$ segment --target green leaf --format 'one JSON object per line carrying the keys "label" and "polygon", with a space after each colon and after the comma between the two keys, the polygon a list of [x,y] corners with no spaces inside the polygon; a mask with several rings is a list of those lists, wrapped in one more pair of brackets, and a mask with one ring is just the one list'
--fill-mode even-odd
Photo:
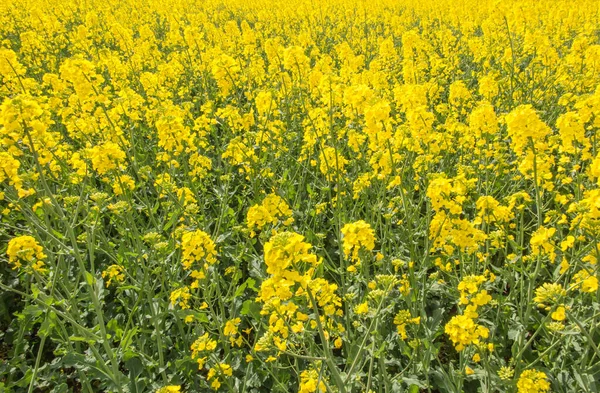
{"label": "green leaf", "polygon": [[255,280],[249,277],[246,281],[237,288],[233,298],[236,298],[242,295],[246,288],[250,288],[256,292],[257,290],[255,287]]}
{"label": "green leaf", "polygon": [[48,337],[52,332],[56,325],[56,314],[52,311],[50,311],[41,325],[41,326],[38,332],[38,336],[43,337]]}
{"label": "green leaf", "polygon": [[242,306],[241,315],[251,315],[253,318],[260,319],[260,311],[261,307],[259,304],[252,300],[245,300]]}

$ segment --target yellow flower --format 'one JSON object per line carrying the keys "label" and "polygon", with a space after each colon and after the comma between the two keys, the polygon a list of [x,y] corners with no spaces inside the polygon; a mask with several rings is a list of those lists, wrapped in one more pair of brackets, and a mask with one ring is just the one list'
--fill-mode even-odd
{"label": "yellow flower", "polygon": [[369,309],[368,304],[366,301],[362,303],[355,307],[355,310],[354,310],[356,314],[361,315],[368,313]]}
{"label": "yellow flower", "polygon": [[184,321],[185,323],[189,323],[193,322],[195,318],[194,319],[194,315],[187,315],[186,317],[185,315]]}
{"label": "yellow flower", "polygon": [[158,389],[156,392],[157,393],[180,393],[181,391],[181,386],[179,385],[170,385]]}
{"label": "yellow flower", "polygon": [[194,263],[198,263],[204,260],[209,264],[215,264],[217,261],[216,257],[217,253],[215,248],[215,244],[207,233],[201,230],[198,230],[190,232],[185,232],[182,237],[181,247],[182,249],[182,263],[185,269],[190,269]]}
{"label": "yellow flower", "polygon": [[445,332],[450,338],[454,344],[457,351],[462,351],[467,345],[480,343],[480,339],[484,339],[488,337],[489,331],[486,327],[476,324],[473,319],[463,315],[456,315],[445,326]]}
{"label": "yellow flower", "polygon": [[120,168],[125,160],[126,155],[116,143],[110,142],[106,142],[95,146],[89,150],[89,155],[91,159],[93,169],[100,175],[104,175],[108,172],[115,169]]}
{"label": "yellow flower", "polygon": [[170,297],[170,302],[171,306],[178,305],[183,309],[189,309],[189,302],[191,295],[187,286],[185,286],[175,290],[171,292]]}
{"label": "yellow flower", "polygon": [[598,278],[590,274],[587,270],[583,269],[578,272],[573,276],[572,281],[572,285],[579,289],[583,292],[590,293],[595,293],[598,289]]}
{"label": "yellow flower", "polygon": [[338,177],[343,177],[345,168],[349,161],[336,149],[332,147],[324,147],[319,154],[319,168],[321,173],[326,176],[327,180],[331,182],[337,181]]}
{"label": "yellow flower", "polygon": [[210,368],[207,375],[207,379],[211,381],[211,387],[217,391],[221,385],[219,378],[222,377],[228,377],[232,376],[232,368],[229,364],[223,363],[219,363],[214,366]]}
{"label": "yellow flower", "polygon": [[13,265],[13,269],[17,269],[21,267],[23,263],[31,263],[33,270],[44,271],[43,267],[44,265],[43,260],[46,259],[46,254],[44,254],[43,249],[32,236],[26,235],[13,238],[9,241],[7,249],[7,254],[9,258],[9,263]]}
{"label": "yellow flower", "polygon": [[550,389],[550,385],[545,374],[543,372],[533,369],[524,371],[520,376],[517,385],[518,393],[547,393]]}
{"label": "yellow flower", "polygon": [[363,248],[370,251],[374,249],[375,243],[375,233],[369,224],[362,220],[356,222],[347,224],[341,230],[343,237],[343,247],[344,253],[347,258],[351,256],[353,261],[357,261],[359,258],[358,253],[361,248]]}
{"label": "yellow flower", "polygon": [[565,307],[561,305],[551,314],[551,318],[556,321],[561,321],[565,320],[566,317],[565,312]]}
{"label": "yellow flower", "polygon": [[409,310],[400,310],[396,315],[393,321],[397,328],[397,331],[402,340],[407,340],[407,335],[406,328],[408,324],[419,325],[420,323],[420,317],[412,317]]}
{"label": "yellow flower", "polygon": [[501,380],[509,380],[513,377],[514,373],[514,369],[510,367],[504,366],[503,367],[502,366],[498,372],[498,375]]}
{"label": "yellow flower", "polygon": [[191,345],[191,349],[192,353],[191,357],[197,361],[200,369],[204,366],[204,364],[206,357],[199,356],[207,352],[211,352],[215,350],[217,346],[216,340],[210,340],[208,333],[206,333],[201,336]]}
{"label": "yellow flower", "polygon": [[106,287],[110,286],[113,280],[117,282],[123,282],[125,278],[124,269],[122,266],[116,265],[110,265],[106,270],[102,272],[102,276],[106,281]]}
{"label": "yellow flower", "polygon": [[298,393],[310,393],[317,392],[323,393],[327,391],[323,378],[325,377],[316,371],[317,370],[312,369],[310,370],[304,370],[300,375],[300,385]]}
{"label": "yellow flower", "polygon": [[22,180],[18,173],[21,163],[10,154],[6,152],[0,152],[0,182],[7,180],[9,185],[13,185],[15,188],[20,189],[22,185]]}
{"label": "yellow flower", "polygon": [[545,283],[536,289],[535,294],[534,300],[538,305],[540,307],[546,307],[546,304],[554,304],[558,302],[562,297],[566,296],[566,291],[560,284],[554,283]]}
{"label": "yellow flower", "polygon": [[532,248],[532,255],[548,254],[552,253],[554,249],[554,245],[550,241],[550,240],[556,232],[556,228],[550,228],[540,227],[533,233],[530,241]]}
{"label": "yellow flower", "polygon": [[223,333],[226,337],[238,334],[238,330],[237,325],[241,322],[241,318],[234,318],[236,319],[228,320],[226,323],[224,328]]}
{"label": "yellow flower", "polygon": [[334,342],[334,347],[338,349],[342,347],[343,342],[341,338],[342,337],[338,337]]}
{"label": "yellow flower", "polygon": [[253,206],[248,211],[247,216],[248,228],[251,230],[256,229],[261,230],[265,225],[270,224],[274,225],[280,222],[284,222],[284,225],[288,225],[292,223],[287,220],[293,220],[290,216],[292,215],[292,211],[286,202],[280,197],[274,194],[269,194],[261,203]]}

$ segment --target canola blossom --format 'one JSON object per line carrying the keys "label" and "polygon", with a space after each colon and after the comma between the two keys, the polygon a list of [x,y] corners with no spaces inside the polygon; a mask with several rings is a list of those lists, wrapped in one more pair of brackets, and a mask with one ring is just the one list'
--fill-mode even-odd
{"label": "canola blossom", "polygon": [[193,0],[141,1],[4,0],[0,7],[0,392],[138,392],[183,393],[215,391],[260,393],[457,392],[549,393],[600,390],[600,290],[600,6],[592,0],[329,0]]}

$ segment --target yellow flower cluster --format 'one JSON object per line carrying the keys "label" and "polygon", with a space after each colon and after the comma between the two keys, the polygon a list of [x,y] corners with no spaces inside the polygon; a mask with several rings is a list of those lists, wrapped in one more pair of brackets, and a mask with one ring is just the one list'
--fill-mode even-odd
{"label": "yellow flower cluster", "polygon": [[175,305],[179,305],[182,309],[186,309],[190,307],[189,303],[191,296],[190,292],[188,287],[185,286],[174,290],[170,293],[170,304],[174,306]]}
{"label": "yellow flower cluster", "polygon": [[44,268],[45,265],[43,261],[47,257],[42,246],[38,243],[34,237],[27,235],[23,235],[11,239],[8,244],[7,253],[9,263],[11,264],[13,269],[18,269],[22,267],[24,262],[28,268],[30,268],[38,272],[43,272],[47,269]]}
{"label": "yellow flower cluster", "polygon": [[407,325],[419,325],[421,317],[412,317],[409,310],[400,310],[396,315],[393,322],[396,325],[397,331],[402,340],[406,340],[408,336],[406,330]]}
{"label": "yellow flower cluster", "polygon": [[492,299],[486,290],[480,290],[480,286],[487,281],[486,276],[467,276],[459,283],[458,288],[460,295],[460,303],[466,306],[463,315],[454,316],[445,326],[445,332],[450,338],[454,344],[457,351],[461,351],[471,344],[479,345],[482,339],[488,338],[489,334],[489,329],[482,325],[476,324],[475,319],[479,317],[478,308],[489,303]]}
{"label": "yellow flower cluster", "polygon": [[480,339],[486,339],[489,335],[489,329],[476,323],[472,318],[466,315],[458,315],[451,318],[451,319],[445,326],[445,332],[453,342],[457,351],[462,351],[469,345],[473,344],[477,345],[480,344]]}
{"label": "yellow flower cluster", "polygon": [[205,332],[205,334],[199,337],[194,342],[191,346],[191,350],[192,352],[191,356],[197,363],[199,369],[203,369],[205,363],[208,357],[208,354],[215,350],[217,346],[217,341],[209,338],[209,334]]}
{"label": "yellow flower cluster", "polygon": [[181,386],[179,385],[169,385],[158,389],[155,393],[180,393],[181,391]]}
{"label": "yellow flower cluster", "polygon": [[207,376],[207,381],[211,382],[211,386],[214,390],[218,390],[220,388],[222,379],[227,377],[231,377],[233,373],[232,368],[229,364],[223,363],[219,363],[209,369]]}
{"label": "yellow flower cluster", "polygon": [[209,265],[213,265],[217,263],[217,254],[215,244],[208,234],[201,230],[187,231],[182,235],[181,242],[182,256],[181,258],[184,269],[191,270],[190,275],[194,280],[191,285],[192,288],[198,287],[199,280],[206,278],[206,271]]}
{"label": "yellow flower cluster", "polygon": [[223,329],[223,334],[225,337],[229,337],[230,342],[232,346],[236,345],[239,347],[241,347],[243,340],[243,338],[240,333],[238,327],[241,321],[241,318],[233,318],[235,319],[228,320],[225,325]]}
{"label": "yellow flower cluster", "polygon": [[517,389],[518,393],[545,393],[550,391],[550,385],[548,381],[545,373],[538,371],[534,369],[526,370],[519,376],[517,383]]}
{"label": "yellow flower cluster", "polygon": [[[311,251],[312,245],[304,241],[304,236],[291,232],[283,232],[273,236],[264,246],[266,270],[269,276],[261,285],[257,300],[263,303],[261,314],[268,315],[268,329],[255,346],[255,351],[267,351],[273,348],[277,349],[279,353],[294,349],[296,345],[294,335],[302,336],[307,331],[320,328],[328,341],[332,333],[339,334],[345,330],[342,325],[335,321],[335,317],[342,315],[341,300],[336,293],[338,285],[332,284],[323,278],[315,277],[316,273],[315,268],[322,263]],[[321,310],[322,315],[315,316],[316,309]]]}
{"label": "yellow flower cluster", "polygon": [[298,393],[313,393],[317,392],[322,393],[328,392],[327,391],[323,375],[319,375],[318,371],[314,369],[304,370],[300,375],[300,384],[299,388]]}
{"label": "yellow flower cluster", "polygon": [[436,178],[431,181],[427,190],[427,195],[430,200],[432,208],[435,212],[429,227],[433,250],[441,248],[445,254],[451,255],[457,247],[462,252],[474,253],[481,244],[487,239],[487,235],[481,230],[474,226],[482,221],[476,220],[472,222],[461,217],[463,210],[463,205],[473,181],[466,179],[464,175],[460,175],[453,179],[441,177]]}
{"label": "yellow flower cluster", "polygon": [[260,230],[268,224],[275,225],[281,221],[284,225],[289,225],[293,222],[292,211],[287,203],[280,197],[274,194],[268,194],[260,204],[254,205],[248,210],[247,219],[248,228],[252,231],[250,236],[254,236],[254,229]]}
{"label": "yellow flower cluster", "polygon": [[124,269],[121,265],[110,265],[107,269],[102,272],[102,276],[106,281],[106,287],[110,286],[113,281],[118,282],[123,282],[125,278]]}
{"label": "yellow flower cluster", "polygon": [[345,257],[350,259],[354,263],[348,269],[352,272],[356,272],[356,266],[360,266],[361,258],[359,254],[361,249],[372,251],[375,246],[375,232],[368,223],[363,220],[360,220],[353,223],[346,224],[341,230],[343,237],[343,249]]}

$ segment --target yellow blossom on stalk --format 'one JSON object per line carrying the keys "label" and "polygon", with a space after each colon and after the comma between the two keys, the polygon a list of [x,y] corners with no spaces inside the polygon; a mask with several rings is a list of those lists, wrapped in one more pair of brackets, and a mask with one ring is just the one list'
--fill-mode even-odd
{"label": "yellow blossom on stalk", "polygon": [[195,152],[190,155],[189,164],[192,168],[189,174],[196,180],[204,179],[210,172],[212,168],[212,162],[210,158]]}
{"label": "yellow blossom on stalk", "polygon": [[293,222],[292,211],[287,203],[282,198],[275,194],[269,194],[261,203],[253,206],[248,211],[247,216],[248,228],[252,230],[255,228],[259,230],[268,224],[276,224],[280,221],[287,225]]}
{"label": "yellow blossom on stalk", "polygon": [[336,148],[332,147],[324,147],[319,154],[319,168],[322,174],[325,175],[328,181],[333,182],[337,181],[339,177],[343,177],[345,167],[348,163],[348,161]]}
{"label": "yellow blossom on stalk", "polygon": [[21,267],[23,263],[30,264],[32,269],[41,272],[45,272],[43,260],[47,257],[42,246],[38,244],[38,243],[34,237],[27,235],[23,235],[11,239],[8,244],[7,251],[7,255],[9,258],[9,263],[13,265],[12,269],[17,269]]}
{"label": "yellow blossom on stalk", "polygon": [[172,306],[179,305],[183,309],[189,309],[189,302],[191,295],[187,286],[185,286],[175,290],[171,292],[170,297],[170,302]]}
{"label": "yellow blossom on stalk", "polygon": [[207,376],[207,381],[211,382],[211,386],[214,390],[218,390],[221,385],[221,382],[219,378],[231,377],[233,373],[232,372],[232,368],[229,364],[225,363],[219,363],[209,369]]}
{"label": "yellow blossom on stalk", "polygon": [[530,369],[522,372],[517,382],[517,387],[518,393],[545,393],[550,391],[550,385],[548,381],[545,373],[538,371],[534,369]]}
{"label": "yellow blossom on stalk", "polygon": [[[291,232],[283,232],[272,237],[270,241],[266,243],[264,247],[265,263],[267,266],[267,273],[277,277],[282,275],[289,268],[297,268],[299,263],[307,263],[315,267],[319,262],[314,254],[310,253],[312,246],[311,244],[304,242],[304,236]],[[293,276],[288,277],[293,279]]]}
{"label": "yellow blossom on stalk", "polygon": [[156,393],[180,393],[181,391],[181,386],[179,385],[168,385],[170,386],[165,386],[157,390]]}
{"label": "yellow blossom on stalk", "polygon": [[375,233],[369,224],[362,220],[360,220],[353,223],[345,224],[341,231],[343,236],[343,247],[345,258],[350,258],[355,262],[359,261],[359,251],[363,248],[369,251],[373,250],[375,246]]}
{"label": "yellow blossom on stalk", "polygon": [[512,217],[512,213],[510,208],[506,206],[502,206],[497,200],[490,196],[482,196],[477,200],[476,205],[478,212],[477,214],[479,223],[483,222],[490,223],[498,222],[501,223],[509,221]]}
{"label": "yellow blossom on stalk", "polygon": [[488,74],[479,78],[479,93],[485,98],[490,101],[497,96],[499,89],[498,84],[495,79],[493,75]]}
{"label": "yellow blossom on stalk", "polygon": [[113,264],[108,267],[102,272],[102,276],[106,281],[106,287],[110,286],[113,281],[118,282],[123,282],[125,278],[124,269],[122,266]]}
{"label": "yellow blossom on stalk", "polygon": [[545,283],[538,287],[535,291],[535,296],[533,300],[537,303],[539,308],[546,308],[553,304],[558,303],[562,297],[566,296],[567,292],[560,284],[556,283]]}
{"label": "yellow blossom on stalk", "polygon": [[539,147],[539,144],[544,142],[545,139],[551,132],[550,128],[540,119],[536,111],[529,105],[521,105],[507,115],[506,119],[508,134],[511,139],[511,143],[516,153],[523,154],[532,147]]}
{"label": "yellow blossom on stalk", "polygon": [[217,254],[215,244],[208,234],[200,229],[195,231],[187,232],[183,234],[181,243],[182,255],[182,263],[185,269],[191,269],[192,265],[204,261],[211,265],[217,262],[216,258]]}
{"label": "yellow blossom on stalk", "polygon": [[397,331],[402,340],[407,340],[406,326],[411,324],[416,325],[420,325],[420,317],[412,317],[409,310],[400,310],[395,316],[393,321],[397,328]]}
{"label": "yellow blossom on stalk", "polygon": [[157,130],[158,142],[158,146],[168,153],[163,156],[165,161],[168,161],[172,155],[176,156],[184,152],[187,146],[194,146],[194,137],[189,127],[184,124],[184,112],[178,108],[173,106],[167,106],[162,116],[154,123]]}
{"label": "yellow blossom on stalk", "polygon": [[89,155],[91,159],[93,169],[100,175],[104,175],[110,171],[121,167],[125,159],[126,155],[116,143],[110,141],[99,145],[95,146],[89,150]]}
{"label": "yellow blossom on stalk", "polygon": [[276,108],[276,103],[273,99],[271,92],[267,91],[261,91],[256,95],[255,99],[255,103],[258,113],[263,116],[270,112],[274,111]]}
{"label": "yellow blossom on stalk", "polygon": [[560,243],[560,247],[562,251],[566,251],[570,248],[572,248],[575,242],[575,237],[570,235],[569,235]]}
{"label": "yellow blossom on stalk", "polygon": [[10,154],[6,152],[0,152],[0,182],[7,180],[9,185],[13,185],[16,189],[20,189],[22,185],[22,181],[18,173],[19,168],[21,163]]}
{"label": "yellow blossom on stalk", "polygon": [[462,293],[471,295],[476,293],[479,289],[480,285],[486,282],[487,280],[485,276],[479,276],[471,275],[463,278],[458,285],[458,290]]}
{"label": "yellow blossom on stalk", "polygon": [[210,339],[208,333],[205,334],[196,339],[190,348],[192,352],[191,356],[197,363],[199,369],[202,369],[207,359],[208,354],[216,349],[217,345],[216,340]]}
{"label": "yellow blossom on stalk", "polygon": [[241,69],[237,61],[232,57],[226,54],[221,54],[212,62],[212,71],[213,75],[224,95],[227,95],[232,89],[238,81],[237,77],[241,70]]}
{"label": "yellow blossom on stalk", "polygon": [[550,240],[556,232],[556,228],[550,228],[540,227],[533,233],[530,241],[533,255],[544,255],[549,254],[552,261],[554,258],[554,251],[555,247]]}
{"label": "yellow blossom on stalk", "polygon": [[233,318],[235,319],[228,320],[225,324],[223,331],[223,335],[229,338],[231,345],[235,345],[240,346],[242,345],[243,339],[241,335],[239,335],[238,326],[241,322],[241,318]]}
{"label": "yellow blossom on stalk", "polygon": [[595,293],[598,289],[599,283],[598,278],[588,272],[587,270],[583,269],[576,273],[573,277],[572,281],[572,285],[577,288],[586,293]]}
{"label": "yellow blossom on stalk", "polygon": [[552,319],[556,321],[561,321],[565,320],[566,317],[565,312],[565,307],[561,305],[551,314]]}
{"label": "yellow blossom on stalk", "polygon": [[131,176],[127,175],[120,175],[115,181],[112,185],[115,195],[121,195],[126,191],[124,190],[133,191],[135,188],[135,182]]}
{"label": "yellow blossom on stalk", "polygon": [[[283,232],[273,236],[264,246],[264,258],[269,277],[263,281],[256,300],[263,303],[261,315],[268,316],[268,329],[255,345],[254,350],[259,351],[265,351],[276,348],[279,352],[288,350],[288,346],[294,339],[295,335],[300,334],[306,330],[316,328],[315,318],[321,319],[321,324],[328,327],[327,339],[332,338],[331,334],[338,334],[343,332],[343,326],[334,324],[334,317],[342,315],[341,300],[336,293],[337,286],[320,277],[312,278],[316,268],[321,262],[311,251],[311,244],[304,242],[304,236],[291,232]],[[318,317],[311,317],[308,313],[313,313],[314,307],[319,307],[320,311]]]}
{"label": "yellow blossom on stalk", "polygon": [[318,371],[314,369],[304,370],[300,375],[300,385],[298,393],[312,393],[316,392],[321,393],[327,392],[326,386],[323,377],[325,376],[321,375],[320,376]]}
{"label": "yellow blossom on stalk", "polygon": [[498,375],[501,380],[509,380],[513,377],[514,373],[514,369],[510,367],[504,366],[503,367],[502,366],[498,372]]}
{"label": "yellow blossom on stalk", "polygon": [[354,310],[356,314],[361,315],[368,313],[369,309],[368,304],[366,301],[356,306]]}
{"label": "yellow blossom on stalk", "polygon": [[462,351],[467,345],[475,344],[479,344],[481,339],[487,338],[489,334],[489,330],[484,326],[476,324],[472,318],[464,315],[458,315],[453,317],[445,326],[445,332],[450,338],[458,352]]}

